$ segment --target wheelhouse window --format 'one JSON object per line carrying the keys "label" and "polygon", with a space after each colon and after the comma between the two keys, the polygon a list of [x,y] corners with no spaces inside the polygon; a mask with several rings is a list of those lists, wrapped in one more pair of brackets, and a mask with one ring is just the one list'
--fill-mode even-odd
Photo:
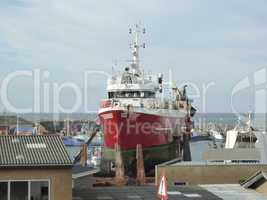
{"label": "wheelhouse window", "polygon": [[119,92],[110,92],[108,93],[108,97],[109,99],[116,98],[155,98],[155,92],[147,91],[121,91]]}
{"label": "wheelhouse window", "polygon": [[49,193],[49,181],[43,181],[35,180],[37,181],[29,180],[23,180],[21,181],[0,181],[0,200],[46,200],[50,200]]}

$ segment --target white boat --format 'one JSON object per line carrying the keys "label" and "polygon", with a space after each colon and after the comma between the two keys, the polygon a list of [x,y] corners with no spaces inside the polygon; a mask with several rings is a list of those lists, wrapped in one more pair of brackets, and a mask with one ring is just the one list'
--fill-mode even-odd
{"label": "white boat", "polygon": [[215,141],[224,141],[224,137],[223,136],[219,131],[211,129],[209,132],[211,136],[212,136]]}
{"label": "white boat", "polygon": [[81,135],[77,135],[72,137],[72,138],[83,141],[85,142],[89,140],[89,136],[87,135],[83,135],[85,134]]}
{"label": "white boat", "polygon": [[241,121],[239,117],[238,122],[234,129],[226,131],[226,139],[225,148],[230,149],[232,149],[236,147],[239,148],[250,148],[255,147],[256,138],[254,129],[252,126],[252,120],[251,113],[248,114],[248,119],[245,125],[241,125]]}

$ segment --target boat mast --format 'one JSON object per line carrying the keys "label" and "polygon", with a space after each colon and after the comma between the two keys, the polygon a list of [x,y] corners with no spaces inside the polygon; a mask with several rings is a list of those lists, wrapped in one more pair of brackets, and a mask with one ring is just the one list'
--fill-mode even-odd
{"label": "boat mast", "polygon": [[19,117],[17,113],[17,117],[16,128],[16,135],[20,134],[19,133]]}
{"label": "boat mast", "polygon": [[130,44],[130,49],[131,47],[132,51],[133,58],[131,66],[135,73],[139,75],[143,73],[142,72],[140,65],[139,53],[139,49],[140,47],[145,48],[145,43],[140,44],[139,38],[140,40],[140,35],[141,33],[145,34],[145,29],[140,27],[142,26],[139,24],[135,24],[134,29],[130,28],[129,30],[129,34],[133,34],[134,35],[134,39],[133,43]]}
{"label": "boat mast", "polygon": [[249,112],[248,115],[248,122],[247,123],[249,132],[250,144],[250,148],[252,148],[252,141],[253,143],[252,136],[252,115],[251,117],[252,113],[253,112]]}

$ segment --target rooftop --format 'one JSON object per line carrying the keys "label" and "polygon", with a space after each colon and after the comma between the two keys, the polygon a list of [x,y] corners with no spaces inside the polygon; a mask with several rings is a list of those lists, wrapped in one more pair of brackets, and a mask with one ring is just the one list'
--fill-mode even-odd
{"label": "rooftop", "polygon": [[[169,200],[188,200],[192,199],[199,200],[259,200],[264,200],[267,198],[265,196],[256,192],[252,190],[247,190],[236,184],[231,185],[225,184],[227,185],[211,185],[189,186],[174,186],[168,187],[168,194]],[[152,186],[136,187],[130,186],[128,187],[108,187],[90,188],[74,189],[73,194],[73,200],[125,200],[129,199],[136,200],[158,200],[157,193],[157,186]]]}
{"label": "rooftop", "polygon": [[[159,200],[159,197],[157,195],[157,186],[129,186],[127,187],[103,187],[88,189],[74,190],[73,195],[73,200],[131,200]],[[169,200],[188,200],[192,199],[201,200],[220,200],[222,199],[208,191],[198,186],[187,186],[183,187],[173,186],[168,188],[168,194]]]}
{"label": "rooftop", "polygon": [[[157,196],[157,186],[153,185],[147,186],[136,186],[114,187],[93,187],[93,184],[96,183],[96,178],[92,176],[84,176],[75,179],[75,182],[73,192],[73,200],[160,200]],[[169,200],[223,200],[266,200],[266,196],[253,190],[243,188],[243,187],[238,184],[208,184],[206,185],[195,185],[175,186],[171,186],[167,187]]]}
{"label": "rooftop", "polygon": [[65,147],[61,138],[57,136],[0,136],[0,168],[15,167],[72,167],[72,162],[69,157],[68,153]]}

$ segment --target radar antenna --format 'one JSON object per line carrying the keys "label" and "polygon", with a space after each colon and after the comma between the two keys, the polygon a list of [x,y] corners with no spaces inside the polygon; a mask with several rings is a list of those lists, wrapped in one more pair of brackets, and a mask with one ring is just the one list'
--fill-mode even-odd
{"label": "radar antenna", "polygon": [[141,74],[142,72],[142,70],[140,68],[139,51],[139,48],[145,48],[145,43],[143,43],[141,44],[139,40],[140,40],[140,36],[141,34],[145,34],[146,32],[145,28],[142,28],[140,23],[134,25],[134,28],[130,28],[129,30],[129,34],[133,34],[134,38],[133,43],[130,44],[130,49],[132,49],[132,52],[133,58],[131,66],[135,71],[137,74]]}

